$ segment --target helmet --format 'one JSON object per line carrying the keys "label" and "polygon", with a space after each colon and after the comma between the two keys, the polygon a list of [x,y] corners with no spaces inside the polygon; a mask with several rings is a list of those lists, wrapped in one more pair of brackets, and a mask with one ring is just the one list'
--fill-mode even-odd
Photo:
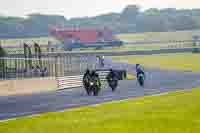
{"label": "helmet", "polygon": [[95,70],[92,70],[91,75],[95,75],[96,74]]}
{"label": "helmet", "polygon": [[89,73],[90,72],[89,69],[86,69],[86,73]]}
{"label": "helmet", "polygon": [[136,64],[136,70],[140,65],[141,64]]}

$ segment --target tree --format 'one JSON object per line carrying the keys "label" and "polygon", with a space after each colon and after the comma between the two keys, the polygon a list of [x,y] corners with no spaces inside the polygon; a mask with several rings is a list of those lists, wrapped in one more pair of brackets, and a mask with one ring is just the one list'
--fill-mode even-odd
{"label": "tree", "polygon": [[167,30],[166,23],[165,19],[161,16],[157,15],[142,15],[138,17],[136,23],[137,32],[162,32]]}
{"label": "tree", "polygon": [[172,21],[173,25],[173,29],[178,30],[190,30],[198,28],[198,24],[197,23],[191,16],[185,15],[179,15],[181,16],[177,16],[175,17],[173,23]]}
{"label": "tree", "polygon": [[27,18],[13,17],[0,16],[0,38],[7,38],[16,37],[14,38],[21,37],[21,38],[28,37],[35,37],[48,36],[48,25],[63,27],[74,27],[74,26],[95,28],[104,27],[108,27],[113,30],[114,33],[131,33],[135,32],[162,31],[186,30],[200,29],[200,9],[181,9],[171,8],[161,9],[151,8],[144,11],[140,11],[140,7],[137,5],[130,5],[126,7],[121,13],[109,13],[92,17],[73,18],[68,20],[63,16],[55,15],[51,15],[35,14],[27,15]]}
{"label": "tree", "polygon": [[159,15],[160,13],[161,12],[157,9],[155,8],[151,8],[147,10],[143,13],[146,15],[150,15],[148,16],[153,15]]}
{"label": "tree", "polygon": [[1,57],[5,57],[6,55],[6,53],[4,49],[0,46],[0,74],[0,78],[3,78],[5,75],[5,60],[1,58]]}
{"label": "tree", "polygon": [[0,57],[5,57],[6,56],[6,52],[0,45]]}
{"label": "tree", "polygon": [[136,18],[139,13],[139,9],[140,9],[138,5],[130,5],[126,7],[121,14],[121,20],[124,21],[132,23],[134,22]]}

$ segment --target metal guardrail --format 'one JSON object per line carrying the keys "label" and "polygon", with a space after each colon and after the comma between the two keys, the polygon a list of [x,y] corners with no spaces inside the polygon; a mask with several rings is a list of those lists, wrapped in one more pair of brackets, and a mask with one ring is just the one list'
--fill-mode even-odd
{"label": "metal guardrail", "polygon": [[69,88],[82,87],[83,86],[82,81],[83,75],[78,75],[76,76],[70,76],[57,78],[58,85],[58,89],[65,89]]}

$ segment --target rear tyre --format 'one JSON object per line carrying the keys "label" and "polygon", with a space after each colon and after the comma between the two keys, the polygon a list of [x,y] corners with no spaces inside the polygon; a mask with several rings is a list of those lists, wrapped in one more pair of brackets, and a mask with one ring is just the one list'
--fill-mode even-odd
{"label": "rear tyre", "polygon": [[144,75],[139,75],[138,77],[138,81],[141,87],[142,86],[143,88],[144,84]]}
{"label": "rear tyre", "polygon": [[100,88],[96,87],[93,89],[93,94],[94,96],[98,96],[99,94]]}
{"label": "rear tyre", "polygon": [[116,87],[112,87],[112,91],[113,93],[116,89]]}
{"label": "rear tyre", "polygon": [[144,86],[144,83],[141,79],[139,82],[140,86],[144,87],[142,86]]}
{"label": "rear tyre", "polygon": [[88,86],[86,89],[86,92],[89,97],[91,94],[91,90]]}
{"label": "rear tyre", "polygon": [[115,82],[111,85],[110,86],[113,92],[116,90],[118,84],[117,81],[112,81]]}
{"label": "rear tyre", "polygon": [[141,87],[142,86],[143,88],[144,84],[144,80],[141,78],[139,78],[138,81]]}

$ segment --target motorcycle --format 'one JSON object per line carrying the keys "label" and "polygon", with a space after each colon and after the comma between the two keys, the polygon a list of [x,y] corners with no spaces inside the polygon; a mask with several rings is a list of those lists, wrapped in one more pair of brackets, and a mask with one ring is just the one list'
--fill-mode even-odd
{"label": "motorcycle", "polygon": [[115,91],[118,85],[118,79],[116,78],[110,78],[112,79],[108,80],[109,87],[111,88],[113,92]]}
{"label": "motorcycle", "polygon": [[142,73],[138,75],[138,81],[141,87],[142,86],[143,88],[144,84],[144,79],[145,81],[144,73],[143,75]]}
{"label": "motorcycle", "polygon": [[85,86],[85,91],[86,89],[87,95],[89,95],[90,96],[92,92],[91,88],[89,87],[91,86]]}
{"label": "motorcycle", "polygon": [[91,80],[89,84],[90,84],[89,90],[90,94],[92,91],[94,96],[98,96],[99,93],[101,89],[100,87],[101,87],[99,79],[93,79],[95,80]]}
{"label": "motorcycle", "polygon": [[87,95],[91,95],[92,91],[90,87],[90,80],[87,76],[84,80],[83,78],[83,85],[86,91]]}

